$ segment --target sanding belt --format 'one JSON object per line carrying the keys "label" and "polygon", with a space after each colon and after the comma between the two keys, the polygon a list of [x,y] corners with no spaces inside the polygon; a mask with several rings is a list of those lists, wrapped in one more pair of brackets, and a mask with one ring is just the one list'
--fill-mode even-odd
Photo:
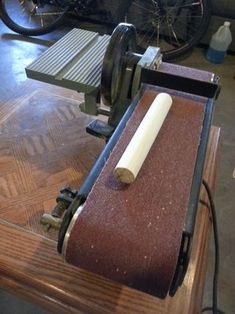
{"label": "sanding belt", "polygon": [[[162,88],[145,86],[143,94],[114,149],[104,167],[85,203],[83,210],[78,216],[71,230],[67,245],[65,257],[66,261],[79,267],[119,282],[126,285],[162,298],[168,293],[176,268],[180,247],[186,209],[188,204],[192,180],[201,133],[206,99],[201,97]],[[161,91],[169,92],[173,99],[173,104],[156,140],[153,145],[134,183],[129,185],[118,182],[113,175],[113,170],[156,95]],[[197,71],[197,76],[204,75],[206,79],[211,78],[211,73]]]}

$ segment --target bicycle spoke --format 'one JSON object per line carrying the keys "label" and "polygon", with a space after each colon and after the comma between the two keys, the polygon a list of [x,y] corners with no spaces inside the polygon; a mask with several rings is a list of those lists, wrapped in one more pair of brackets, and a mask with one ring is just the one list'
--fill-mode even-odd
{"label": "bicycle spoke", "polygon": [[161,45],[159,45],[160,31],[160,23],[158,23],[158,27],[156,28],[158,28],[157,37],[157,45],[158,47]]}
{"label": "bicycle spoke", "polygon": [[[203,16],[199,15],[193,15],[193,18],[197,18],[201,20],[201,17]],[[180,14],[181,19],[182,17],[187,18],[188,16],[188,14]]]}
{"label": "bicycle spoke", "polygon": [[[180,19],[178,22],[177,20],[177,25],[181,25],[181,27],[178,27],[178,32],[182,31],[180,32],[182,32],[184,28],[185,29],[188,25],[184,22],[183,23]],[[198,26],[200,25],[196,25],[194,26],[193,27],[192,22],[188,28],[188,30],[189,30],[194,33],[198,30]]]}
{"label": "bicycle spoke", "polygon": [[188,4],[180,5],[176,6],[178,5],[174,5],[174,8],[187,8],[195,6],[201,5],[201,2],[197,2]]}
{"label": "bicycle spoke", "polygon": [[57,15],[57,16],[62,14],[63,13],[55,12],[49,12],[45,13],[37,13],[33,15],[36,16],[50,16]]}
{"label": "bicycle spoke", "polygon": [[157,29],[155,28],[150,36],[146,36],[148,35],[146,34],[145,38],[148,38],[147,42],[148,40],[148,42],[151,41],[151,40],[154,36],[156,32]]}
{"label": "bicycle spoke", "polygon": [[32,30],[33,33],[35,29],[41,34],[41,29],[46,28],[51,25],[56,23],[64,14],[67,8],[61,8],[59,2],[51,2],[45,3],[41,2],[42,5],[37,6],[35,0],[21,0],[17,1],[13,0],[2,0],[5,8],[10,20],[14,21],[11,23],[17,26],[14,28],[19,28],[19,33],[25,29],[28,34]]}
{"label": "bicycle spoke", "polygon": [[143,36],[142,33],[140,36],[141,40],[139,40],[139,44],[145,44],[146,43],[146,39],[148,39],[149,42],[149,38],[150,38],[154,35],[152,34],[156,31],[153,31],[151,36],[149,36],[145,31]]}
{"label": "bicycle spoke", "polygon": [[142,22],[138,21],[136,24],[134,21],[134,24],[137,29],[140,28],[141,28],[148,25],[151,26],[152,26],[152,20],[147,20]]}
{"label": "bicycle spoke", "polygon": [[171,30],[177,44],[179,47],[180,44],[177,37],[175,30],[173,28],[172,24],[169,24]]}
{"label": "bicycle spoke", "polygon": [[145,6],[137,4],[136,2],[133,2],[133,5],[141,9],[142,10],[147,11],[151,13],[152,13],[152,9],[147,9]]}

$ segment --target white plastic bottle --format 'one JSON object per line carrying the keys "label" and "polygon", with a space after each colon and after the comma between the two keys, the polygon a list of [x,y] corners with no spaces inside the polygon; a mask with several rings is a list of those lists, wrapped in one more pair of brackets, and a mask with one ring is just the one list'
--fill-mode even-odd
{"label": "white plastic bottle", "polygon": [[226,54],[228,48],[232,41],[232,35],[230,29],[230,22],[226,21],[225,21],[223,25],[219,27],[219,28],[216,33],[213,34],[210,43],[209,47],[207,51],[206,57],[210,62],[215,63],[222,63]]}

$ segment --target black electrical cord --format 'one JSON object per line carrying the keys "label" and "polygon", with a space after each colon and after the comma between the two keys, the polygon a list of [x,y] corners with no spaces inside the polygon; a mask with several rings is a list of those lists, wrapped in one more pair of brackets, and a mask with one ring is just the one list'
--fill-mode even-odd
{"label": "black electrical cord", "polygon": [[217,304],[217,296],[218,284],[219,264],[219,248],[218,229],[216,215],[215,205],[213,199],[211,191],[208,184],[205,180],[203,180],[203,184],[206,190],[208,196],[210,207],[212,219],[213,227],[214,238],[215,250],[215,262],[214,266],[213,287],[212,307],[206,307],[202,309],[202,313],[207,311],[211,311],[215,314],[225,314],[224,312],[218,309]]}
{"label": "black electrical cord", "polygon": [[[204,309],[203,307],[202,313],[205,312],[209,311],[213,311],[213,307],[205,307]],[[220,314],[224,314],[226,313],[222,311],[217,308],[217,312],[215,313]]]}

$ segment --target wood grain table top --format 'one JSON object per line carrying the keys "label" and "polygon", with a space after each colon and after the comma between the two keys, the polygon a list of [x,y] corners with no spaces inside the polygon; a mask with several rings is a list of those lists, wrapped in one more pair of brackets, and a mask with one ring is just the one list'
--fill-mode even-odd
{"label": "wood grain table top", "polygon": [[[64,263],[56,250],[56,231],[44,232],[39,223],[42,213],[50,212],[55,203],[55,198],[62,186],[69,185],[78,188],[105,144],[100,140],[85,133],[85,126],[94,118],[80,113],[79,104],[82,100],[82,96],[74,92],[40,83],[28,82],[20,87],[10,98],[8,102],[0,103],[0,232],[1,240],[0,263],[0,283],[1,287],[17,295],[39,304],[54,313],[196,313],[200,311],[206,268],[206,260],[211,223],[209,209],[203,205],[199,206],[192,255],[187,273],[184,281],[174,298],[168,297],[162,300],[126,287],[93,274]],[[215,183],[215,172],[218,159],[218,153],[220,130],[212,126],[210,137],[204,173],[204,177],[213,190]],[[207,202],[203,187],[200,198]]]}

